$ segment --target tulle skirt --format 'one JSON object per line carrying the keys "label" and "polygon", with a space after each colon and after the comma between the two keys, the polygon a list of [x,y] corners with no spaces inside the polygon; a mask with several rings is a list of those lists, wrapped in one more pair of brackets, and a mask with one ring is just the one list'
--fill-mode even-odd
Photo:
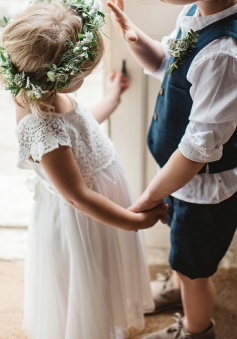
{"label": "tulle skirt", "polygon": [[[144,328],[144,322],[143,313],[150,311],[155,307],[151,296],[148,271],[145,258],[142,233],[125,231],[104,225],[90,218],[73,207],[57,194],[45,188],[42,188],[32,214],[29,231],[29,245],[25,273],[25,295],[23,328],[29,339],[115,339],[126,338],[129,327]],[[118,163],[114,162],[110,167],[98,173],[93,177],[92,188],[122,206],[127,207],[132,203],[122,169]]]}

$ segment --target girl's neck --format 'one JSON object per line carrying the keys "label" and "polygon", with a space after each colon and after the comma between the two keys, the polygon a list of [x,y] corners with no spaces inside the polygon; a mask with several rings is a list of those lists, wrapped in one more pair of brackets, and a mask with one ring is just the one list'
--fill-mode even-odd
{"label": "girl's neck", "polygon": [[67,113],[71,111],[75,108],[75,105],[72,98],[71,98],[66,94],[57,93],[54,100],[53,105],[55,109],[55,112],[58,113],[62,114]]}
{"label": "girl's neck", "polygon": [[206,16],[218,13],[231,7],[237,3],[237,1],[235,0],[229,0],[231,1],[223,0],[219,0],[221,1],[213,0],[205,1],[201,0],[203,1],[198,1],[196,2],[199,9],[199,15],[202,16]]}

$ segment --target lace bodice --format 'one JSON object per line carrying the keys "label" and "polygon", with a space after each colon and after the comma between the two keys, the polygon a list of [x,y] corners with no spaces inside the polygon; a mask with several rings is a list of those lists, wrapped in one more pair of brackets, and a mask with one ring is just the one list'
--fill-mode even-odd
{"label": "lace bodice", "polygon": [[18,166],[21,168],[29,168],[30,162],[41,162],[43,155],[61,146],[67,146],[71,147],[76,161],[83,176],[88,178],[93,176],[97,172],[109,166],[113,161],[115,157],[115,152],[112,143],[103,131],[95,119],[81,106],[77,105],[74,110],[66,114],[53,113],[49,118],[35,118],[31,113],[20,121],[17,128],[17,136],[19,144],[19,151]]}

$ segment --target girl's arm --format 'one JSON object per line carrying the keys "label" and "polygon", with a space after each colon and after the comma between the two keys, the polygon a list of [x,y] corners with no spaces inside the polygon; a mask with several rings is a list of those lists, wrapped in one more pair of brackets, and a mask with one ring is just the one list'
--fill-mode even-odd
{"label": "girl's arm", "polygon": [[113,112],[117,107],[119,104],[121,99],[121,95],[125,90],[129,88],[129,80],[127,76],[123,76],[121,72],[113,72],[111,73],[110,73],[106,80],[105,89],[105,97],[96,105],[90,108],[89,110],[98,122],[101,123],[107,119]]}
{"label": "girl's arm", "polygon": [[205,164],[205,163],[196,162],[189,159],[183,156],[181,152],[177,149],[172,155],[169,160],[166,164],[158,173],[153,179],[150,183],[147,188],[137,201],[130,208],[130,210],[135,211],[144,211],[152,208],[157,205],[160,201],[186,184],[196,175]]}
{"label": "girl's arm", "polygon": [[164,203],[145,213],[134,213],[114,203],[105,197],[95,192],[87,187],[81,174],[70,147],[60,146],[60,147],[44,155],[41,162],[49,178],[60,194],[71,204],[76,208],[99,222],[126,230],[135,230],[149,227],[155,224],[160,217],[164,217],[167,208]]}
{"label": "girl's arm", "polygon": [[123,37],[126,42],[128,48],[132,54],[135,60],[144,68],[148,70],[153,73],[159,68],[165,55],[162,45],[159,41],[155,41],[138,28],[129,18],[124,12],[124,0],[112,0],[107,2],[108,7],[110,7],[111,11],[111,17],[112,21],[120,36]]}

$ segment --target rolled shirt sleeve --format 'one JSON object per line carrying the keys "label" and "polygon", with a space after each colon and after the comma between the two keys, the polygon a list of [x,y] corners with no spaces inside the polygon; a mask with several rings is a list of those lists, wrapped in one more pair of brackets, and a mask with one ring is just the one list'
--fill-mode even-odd
{"label": "rolled shirt sleeve", "polygon": [[194,161],[199,162],[211,162],[219,160],[222,156],[223,146],[229,139],[234,132],[236,128],[236,121],[229,121],[225,123],[213,124],[207,124],[196,122],[190,121],[185,133],[179,145],[179,149],[182,154],[187,158]]}
{"label": "rolled shirt sleeve", "polygon": [[[193,105],[189,119],[190,121],[187,127],[184,135],[179,145],[180,152],[188,159],[198,162],[210,162],[219,160],[222,156],[223,146],[229,139],[236,129],[237,125],[237,56],[230,53],[227,50],[219,55],[214,54],[208,57],[196,57],[197,61],[194,60],[190,68],[187,78],[192,84],[190,91],[191,96],[193,100]],[[216,41],[212,43],[215,45]]]}

